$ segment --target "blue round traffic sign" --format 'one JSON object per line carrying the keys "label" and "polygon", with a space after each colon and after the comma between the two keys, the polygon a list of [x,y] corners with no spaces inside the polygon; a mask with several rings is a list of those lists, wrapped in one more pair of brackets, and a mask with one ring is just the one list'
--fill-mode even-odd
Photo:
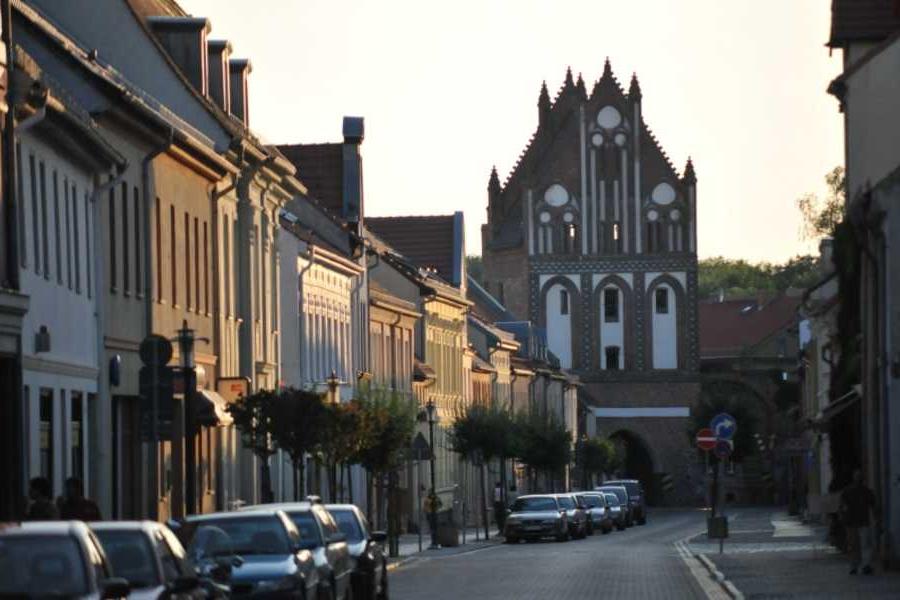
{"label": "blue round traffic sign", "polygon": [[710,421],[710,429],[712,429],[717,438],[728,440],[732,439],[735,433],[737,424],[735,418],[726,413],[719,413]]}

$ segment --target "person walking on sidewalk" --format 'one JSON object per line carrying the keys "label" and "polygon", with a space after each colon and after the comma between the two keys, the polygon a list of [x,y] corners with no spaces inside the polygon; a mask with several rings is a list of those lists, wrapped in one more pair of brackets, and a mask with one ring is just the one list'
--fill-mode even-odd
{"label": "person walking on sidewalk", "polygon": [[877,525],[879,517],[874,493],[864,484],[861,470],[857,469],[853,475],[853,482],[841,493],[841,513],[847,534],[848,548],[851,564],[851,575],[857,574],[859,568],[862,567],[862,574],[872,574],[873,529],[872,522],[873,515]]}

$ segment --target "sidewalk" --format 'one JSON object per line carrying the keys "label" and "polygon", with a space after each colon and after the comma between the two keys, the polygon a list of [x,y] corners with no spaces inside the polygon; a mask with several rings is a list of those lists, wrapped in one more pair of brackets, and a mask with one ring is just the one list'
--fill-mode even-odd
{"label": "sidewalk", "polygon": [[430,533],[424,532],[422,538],[422,551],[419,553],[419,539],[417,534],[405,534],[400,536],[399,545],[399,556],[390,559],[389,569],[393,569],[412,561],[421,558],[441,557],[457,555],[501,543],[504,539],[497,532],[495,526],[490,529],[491,538],[485,541],[483,529],[479,531],[477,536],[481,539],[476,540],[476,532],[474,528],[466,530],[465,537],[466,544],[462,544],[463,538],[462,531],[459,536],[459,546],[443,547],[439,549],[430,550]]}
{"label": "sidewalk", "polygon": [[900,598],[900,573],[876,571],[872,576],[849,576],[849,564],[846,556],[827,544],[825,527],[807,525],[781,511],[756,509],[735,510],[730,523],[730,534],[724,545],[723,554],[718,554],[718,541],[707,540],[705,533],[690,538],[687,542],[688,549],[695,554],[703,555],[745,598]]}

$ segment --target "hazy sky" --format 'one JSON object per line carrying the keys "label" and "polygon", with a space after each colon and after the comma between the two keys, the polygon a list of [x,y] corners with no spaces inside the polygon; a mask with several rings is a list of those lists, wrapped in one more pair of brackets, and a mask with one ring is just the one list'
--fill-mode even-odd
{"label": "hazy sky", "polygon": [[643,88],[643,116],[679,170],[692,155],[698,177],[699,255],[781,260],[812,248],[800,242],[796,198],[807,191],[824,192],[824,174],[843,160],[842,124],[836,100],[824,91],[839,69],[839,55],[829,58],[827,40],[830,0],[497,0],[411,1],[389,0],[181,0],[187,11],[212,20],[212,37],[231,40],[235,57],[249,57],[253,64],[250,93],[251,126],[273,143],[340,141],[342,115],[363,115],[366,119],[364,150],[367,215],[384,215],[465,212],[468,253],[480,253],[480,225],[485,219],[487,180],[494,163],[504,180],[536,125],[540,81],[546,80],[553,96],[562,83],[567,65],[583,74],[589,88],[600,75],[607,55],[624,88],[635,70]]}

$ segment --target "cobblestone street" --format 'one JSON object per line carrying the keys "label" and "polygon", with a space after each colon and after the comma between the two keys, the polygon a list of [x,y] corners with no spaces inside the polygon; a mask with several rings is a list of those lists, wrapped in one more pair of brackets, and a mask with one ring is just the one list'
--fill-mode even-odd
{"label": "cobblestone street", "polygon": [[712,585],[707,572],[692,565],[694,558],[685,559],[675,546],[676,542],[700,531],[704,526],[705,513],[696,511],[658,511],[651,514],[647,525],[566,543],[546,542],[515,545],[497,545],[448,556],[425,554],[403,565],[392,573],[392,597],[401,600],[426,598],[430,600],[483,599],[582,599],[598,597],[633,598],[725,598],[720,588]]}

